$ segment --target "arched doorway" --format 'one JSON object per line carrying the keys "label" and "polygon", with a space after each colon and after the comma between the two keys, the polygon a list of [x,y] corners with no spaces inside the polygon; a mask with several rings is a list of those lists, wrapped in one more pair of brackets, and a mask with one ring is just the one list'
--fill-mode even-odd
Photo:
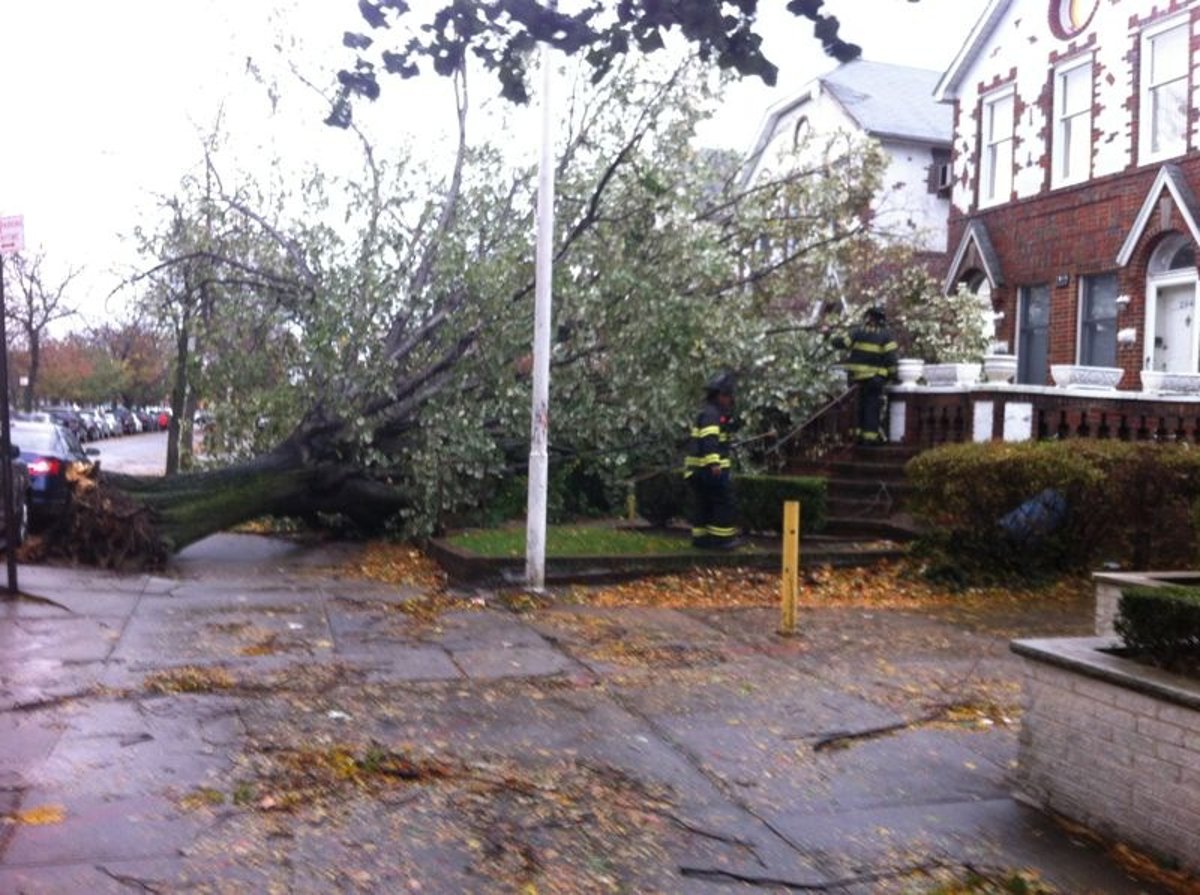
{"label": "arched doorway", "polygon": [[1194,244],[1186,234],[1173,233],[1162,240],[1152,253],[1147,269],[1146,310],[1145,331],[1147,335],[1143,366],[1151,370],[1182,373],[1200,371],[1200,329],[1196,320],[1197,269]]}

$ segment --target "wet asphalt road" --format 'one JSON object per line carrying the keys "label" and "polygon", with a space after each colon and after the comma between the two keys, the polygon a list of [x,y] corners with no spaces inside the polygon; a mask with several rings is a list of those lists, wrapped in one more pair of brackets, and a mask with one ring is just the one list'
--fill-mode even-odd
{"label": "wet asphalt road", "polygon": [[99,449],[102,470],[135,475],[163,475],[165,468],[167,433],[163,431],[107,439],[87,444],[85,447]]}

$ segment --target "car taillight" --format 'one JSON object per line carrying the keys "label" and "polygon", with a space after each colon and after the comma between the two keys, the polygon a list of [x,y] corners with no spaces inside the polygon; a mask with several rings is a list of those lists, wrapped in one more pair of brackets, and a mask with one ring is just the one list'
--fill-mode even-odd
{"label": "car taillight", "polygon": [[58,474],[61,466],[60,461],[50,458],[40,458],[28,463],[28,470],[30,474],[35,476],[48,475],[54,476]]}

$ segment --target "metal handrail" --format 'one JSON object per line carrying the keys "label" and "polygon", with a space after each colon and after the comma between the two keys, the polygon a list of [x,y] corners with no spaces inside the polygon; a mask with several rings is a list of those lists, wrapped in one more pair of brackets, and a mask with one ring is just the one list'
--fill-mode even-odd
{"label": "metal handrail", "polygon": [[[799,439],[799,444],[804,445],[811,440],[812,432],[830,416],[843,411],[847,404],[855,404],[859,389],[859,385],[851,385],[838,395],[833,398],[815,412],[803,423],[795,428],[771,447],[771,452],[781,452],[784,446],[795,439]],[[833,443],[828,443],[825,447],[832,447]],[[848,432],[842,434],[848,436]]]}

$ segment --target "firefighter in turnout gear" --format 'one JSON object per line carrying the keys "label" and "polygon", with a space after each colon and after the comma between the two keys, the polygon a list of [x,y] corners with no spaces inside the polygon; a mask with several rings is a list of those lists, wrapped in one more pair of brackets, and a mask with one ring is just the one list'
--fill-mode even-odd
{"label": "firefighter in turnout gear", "polygon": [[731,475],[730,445],[735,425],[733,415],[735,378],[730,373],[720,373],[709,380],[705,387],[706,399],[692,429],[690,450],[685,462],[684,475],[692,489],[695,499],[692,534],[694,546],[718,549],[731,549],[741,543],[736,525],[737,509]]}
{"label": "firefighter in turnout gear", "polygon": [[852,434],[861,445],[878,445],[887,441],[881,425],[881,415],[887,380],[895,378],[897,362],[897,344],[888,328],[884,309],[876,306],[865,311],[863,324],[853,329],[848,337],[840,335],[831,338],[832,346],[850,352],[843,366],[847,372],[850,384],[859,386],[857,425]]}

